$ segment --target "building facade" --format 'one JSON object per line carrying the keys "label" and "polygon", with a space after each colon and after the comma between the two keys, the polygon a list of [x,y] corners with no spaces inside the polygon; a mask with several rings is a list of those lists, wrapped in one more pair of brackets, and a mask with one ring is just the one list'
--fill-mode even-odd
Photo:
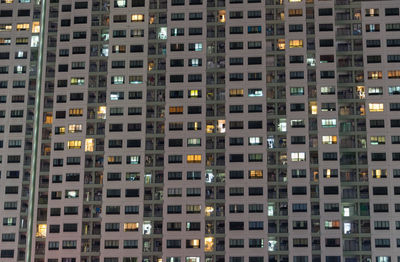
{"label": "building facade", "polygon": [[400,1],[312,0],[30,0],[0,0],[0,210],[1,224],[0,261],[65,262],[334,262],[400,262]]}

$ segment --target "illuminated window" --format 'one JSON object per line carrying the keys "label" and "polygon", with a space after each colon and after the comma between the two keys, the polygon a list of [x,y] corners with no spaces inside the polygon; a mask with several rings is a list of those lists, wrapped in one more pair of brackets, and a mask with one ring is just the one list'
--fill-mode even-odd
{"label": "illuminated window", "polygon": [[340,221],[338,220],[327,220],[329,221],[325,221],[325,229],[340,229]]}
{"label": "illuminated window", "polygon": [[377,178],[378,179],[383,178],[387,178],[387,174],[386,169],[374,169],[373,168],[372,173],[373,178]]}
{"label": "illuminated window", "polygon": [[11,38],[0,38],[0,45],[10,45],[11,43]]}
{"label": "illuminated window", "polygon": [[385,136],[371,136],[370,140],[370,144],[373,145],[378,145],[385,144]]}
{"label": "illuminated window", "polygon": [[201,90],[189,90],[189,92],[188,97],[191,98],[196,98],[201,97]]}
{"label": "illuminated window", "polygon": [[138,231],[139,227],[139,223],[124,223],[124,232],[133,232]]}
{"label": "illuminated window", "polygon": [[388,71],[388,78],[391,79],[400,79],[400,70],[395,70],[391,71]]}
{"label": "illuminated window", "polygon": [[186,248],[200,248],[200,239],[193,239],[191,240],[186,240]]}
{"label": "illuminated window", "polygon": [[83,116],[83,109],[81,108],[71,108],[73,109],[69,109],[69,116],[72,117],[76,117]]}
{"label": "illuminated window", "polygon": [[47,224],[38,224],[37,227],[36,237],[42,238],[46,238],[47,230]]}
{"label": "illuminated window", "polygon": [[96,141],[92,138],[88,138],[90,139],[86,139],[85,142],[85,152],[93,152],[94,150],[94,141]]}
{"label": "illuminated window", "polygon": [[337,144],[337,136],[322,136],[322,143],[325,144]]}
{"label": "illuminated window", "polygon": [[321,94],[326,95],[335,94],[335,87],[329,86],[324,86],[322,87],[321,88]]}
{"label": "illuminated window", "polygon": [[65,198],[69,199],[74,198],[78,198],[79,196],[79,190],[66,190],[65,193]]}
{"label": "illuminated window", "polygon": [[303,46],[303,40],[290,40],[289,43],[289,47],[292,48],[302,48]]}
{"label": "illuminated window", "polygon": [[201,139],[199,138],[188,138],[187,140],[187,144],[188,148],[190,146],[201,146]]}
{"label": "illuminated window", "polygon": [[120,8],[127,7],[127,1],[125,0],[115,0],[114,3],[114,7]]}
{"label": "illuminated window", "polygon": [[79,140],[71,140],[69,141],[68,142],[68,149],[80,149],[81,147],[82,142]]}
{"label": "illuminated window", "polygon": [[323,128],[336,127],[336,119],[323,119],[321,120],[322,126]]}
{"label": "illuminated window", "polygon": [[300,96],[304,95],[304,88],[302,87],[291,87],[290,90],[290,95],[293,96]]}
{"label": "illuminated window", "polygon": [[97,118],[100,119],[106,119],[106,110],[107,112],[106,108],[107,110],[106,106],[100,106],[98,109],[97,114]]}
{"label": "illuminated window", "polygon": [[144,14],[133,14],[131,17],[131,21],[134,22],[144,22]]}
{"label": "illuminated window", "polygon": [[32,25],[32,33],[39,33],[40,31],[40,24],[37,20],[36,22],[33,22]]}
{"label": "illuminated window", "polygon": [[206,252],[210,252],[214,250],[214,238],[212,237],[206,237],[204,240],[204,251]]}
{"label": "illuminated window", "polygon": [[310,111],[312,115],[316,115],[318,112],[317,102],[313,101],[315,102],[310,102]]}
{"label": "illuminated window", "polygon": [[225,23],[226,19],[226,11],[224,10],[219,10],[218,15],[218,21],[221,23]]}
{"label": "illuminated window", "polygon": [[369,103],[369,108],[370,112],[382,112],[384,111],[384,107],[383,103]]}
{"label": "illuminated window", "polygon": [[248,96],[251,97],[261,97],[263,96],[263,92],[262,89],[249,89],[248,92]]}
{"label": "illuminated window", "polygon": [[187,163],[201,163],[201,160],[202,156],[200,155],[187,155]]}
{"label": "illuminated window", "polygon": [[294,162],[300,162],[305,161],[305,152],[294,152],[292,153],[291,154],[291,160]]}
{"label": "illuminated window", "polygon": [[[206,216],[210,216],[213,215],[214,209],[214,207],[210,206],[206,206],[205,208],[205,212]],[[190,223],[189,221],[188,223]]]}
{"label": "illuminated window", "polygon": [[277,44],[278,50],[285,50],[285,39],[278,39],[278,43]]}
{"label": "illuminated window", "polygon": [[125,77],[123,76],[112,76],[111,79],[111,84],[119,85],[120,84],[124,84],[125,82]]}
{"label": "illuminated window", "polygon": [[65,134],[65,127],[55,127],[55,134]]}
{"label": "illuminated window", "polygon": [[169,107],[169,113],[172,114],[183,114],[183,106],[176,106],[172,107]]}
{"label": "illuminated window", "polygon": [[365,16],[379,16],[379,9],[369,8],[370,9],[365,9]]}
{"label": "illuminated window", "polygon": [[17,31],[22,31],[29,30],[30,26],[29,24],[17,24]]}
{"label": "illuminated window", "polygon": [[248,140],[249,145],[262,145],[262,137],[249,137]]}
{"label": "illuminated window", "polygon": [[244,93],[244,90],[242,89],[230,89],[229,92],[229,96],[232,97],[243,97]]}
{"label": "illuminated window", "polygon": [[140,157],[139,155],[136,155],[132,156],[127,156],[127,164],[140,164]]}
{"label": "illuminated window", "polygon": [[400,95],[400,86],[390,86],[389,85],[388,90],[389,95]]}
{"label": "illuminated window", "polygon": [[80,124],[72,124],[68,126],[68,132],[71,133],[78,133],[82,132],[82,125]]}
{"label": "illuminated window", "polygon": [[249,179],[262,179],[263,177],[263,170],[250,170],[249,173]]}
{"label": "illuminated window", "polygon": [[275,209],[274,204],[268,204],[268,209],[267,210],[268,216],[274,216],[274,211]]}
{"label": "illuminated window", "polygon": [[200,262],[200,257],[186,257],[186,262]]}
{"label": "illuminated window", "polygon": [[75,77],[71,78],[71,85],[83,85],[85,84],[85,80],[84,78],[80,78]]}
{"label": "illuminated window", "polygon": [[383,93],[383,88],[381,87],[369,87],[368,90],[368,95],[382,95]]}
{"label": "illuminated window", "polygon": [[12,24],[0,24],[0,32],[5,31],[11,31],[12,29]]}
{"label": "illuminated window", "polygon": [[326,178],[337,178],[338,176],[338,169],[324,169],[323,172],[323,176]]}
{"label": "illuminated window", "polygon": [[201,205],[186,205],[186,213],[189,214],[200,214],[201,210]]}
{"label": "illuminated window", "polygon": [[142,84],[143,82],[143,76],[141,75],[132,75],[134,76],[129,76],[129,84]]}
{"label": "illuminated window", "polygon": [[368,74],[368,79],[376,80],[377,79],[382,79],[382,71],[369,71]]}
{"label": "illuminated window", "polygon": [[289,9],[289,17],[298,16],[302,16],[303,12],[303,10],[301,9]]}

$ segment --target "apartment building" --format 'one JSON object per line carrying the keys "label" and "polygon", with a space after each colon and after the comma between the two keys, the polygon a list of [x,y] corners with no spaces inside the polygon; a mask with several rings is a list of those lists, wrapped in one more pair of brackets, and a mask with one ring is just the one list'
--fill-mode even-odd
{"label": "apartment building", "polygon": [[0,0],[0,200],[0,261],[65,262],[393,262],[400,260],[400,1],[311,0]]}

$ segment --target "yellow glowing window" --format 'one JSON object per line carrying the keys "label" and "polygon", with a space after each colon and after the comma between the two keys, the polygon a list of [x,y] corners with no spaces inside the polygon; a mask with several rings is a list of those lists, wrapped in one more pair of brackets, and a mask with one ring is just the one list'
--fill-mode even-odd
{"label": "yellow glowing window", "polygon": [[94,150],[94,139],[92,138],[88,138],[90,139],[86,139],[85,142],[85,152],[93,152]]}
{"label": "yellow glowing window", "polygon": [[0,24],[0,32],[3,31],[11,31],[12,29],[12,24]]}
{"label": "yellow glowing window", "polygon": [[278,39],[277,46],[279,51],[280,50],[285,50],[285,39]]}
{"label": "yellow glowing window", "polygon": [[303,0],[289,0],[290,3],[301,2]]}
{"label": "yellow glowing window", "polygon": [[290,40],[289,43],[290,48],[302,48],[303,46],[303,40]]}
{"label": "yellow glowing window", "polygon": [[204,240],[204,250],[205,252],[209,252],[213,251],[214,247],[214,238],[212,237],[206,237]]}
{"label": "yellow glowing window", "polygon": [[39,33],[40,31],[40,23],[36,21],[37,22],[33,22],[32,25],[32,33]]}
{"label": "yellow glowing window", "polygon": [[97,118],[100,119],[106,119],[106,114],[107,110],[106,106],[100,106],[98,109],[97,114]]}
{"label": "yellow glowing window", "polygon": [[374,145],[385,144],[385,136],[371,136],[370,141],[371,145]]}
{"label": "yellow glowing window", "polygon": [[83,143],[79,140],[71,140],[69,141],[68,142],[68,149],[80,149],[82,144]]}
{"label": "yellow glowing window", "polygon": [[244,90],[242,89],[230,89],[229,92],[230,97],[243,97],[244,93]]}
{"label": "yellow glowing window", "polygon": [[143,22],[144,20],[144,14],[133,14],[131,17],[131,21],[134,22]]}
{"label": "yellow glowing window", "polygon": [[139,223],[124,223],[124,232],[131,232],[138,231],[139,227]]}
{"label": "yellow glowing window", "polygon": [[69,116],[82,116],[83,114],[83,109],[81,108],[71,108],[73,109],[69,109]]}
{"label": "yellow glowing window", "polygon": [[17,24],[17,31],[29,30],[30,26],[29,24]]}
{"label": "yellow glowing window", "polygon": [[189,92],[189,96],[190,98],[195,97],[199,97],[199,90],[190,90]]}
{"label": "yellow glowing window", "polygon": [[72,124],[68,126],[68,132],[71,133],[75,133],[82,132],[82,125],[80,124]]}
{"label": "yellow glowing window", "polygon": [[210,206],[206,206],[205,208],[205,212],[206,216],[211,216],[212,215],[214,211],[214,207]]}
{"label": "yellow glowing window", "polygon": [[322,136],[322,143],[325,144],[337,144],[337,136]]}
{"label": "yellow glowing window", "polygon": [[66,131],[65,127],[59,127],[57,131],[57,127],[56,130],[56,134],[65,134],[65,129]]}
{"label": "yellow glowing window", "polygon": [[183,106],[177,106],[173,107],[169,107],[169,113],[172,114],[183,114]]}
{"label": "yellow glowing window", "polygon": [[382,112],[384,111],[384,107],[383,103],[369,103],[369,111],[372,112]]}
{"label": "yellow glowing window", "polygon": [[262,179],[263,177],[263,171],[261,170],[250,170],[249,173],[249,179]]}
{"label": "yellow glowing window", "polygon": [[37,230],[36,237],[42,238],[46,238],[47,230],[47,224],[38,224],[37,226]]}
{"label": "yellow glowing window", "polygon": [[214,132],[215,126],[213,125],[207,125],[206,128],[206,132],[209,133],[213,133]]}
{"label": "yellow glowing window", "polygon": [[202,156],[200,155],[187,155],[187,163],[201,163],[201,160]]}
{"label": "yellow glowing window", "polygon": [[302,16],[303,12],[303,10],[301,9],[289,9],[289,17],[298,16]]}
{"label": "yellow glowing window", "polygon": [[310,108],[311,114],[316,115],[318,113],[318,109],[317,104],[316,102],[310,102]]}
{"label": "yellow glowing window", "polygon": [[373,169],[372,172],[373,178],[378,178],[376,179],[385,178],[387,177],[386,169]]}
{"label": "yellow glowing window", "polygon": [[13,0],[5,0],[4,3],[2,0],[1,4],[2,3],[10,4],[13,3]]}
{"label": "yellow glowing window", "polygon": [[382,79],[382,71],[369,71],[368,74],[368,79],[372,79],[374,80],[378,79]]}

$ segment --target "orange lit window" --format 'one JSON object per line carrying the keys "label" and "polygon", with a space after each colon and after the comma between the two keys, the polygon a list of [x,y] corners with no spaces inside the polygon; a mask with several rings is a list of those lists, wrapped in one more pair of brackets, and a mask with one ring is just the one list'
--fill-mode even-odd
{"label": "orange lit window", "polygon": [[138,231],[139,225],[139,223],[124,223],[124,232],[131,232]]}
{"label": "orange lit window", "polygon": [[20,30],[22,31],[29,30],[30,26],[29,24],[17,24],[17,31],[21,31]]}
{"label": "orange lit window", "polygon": [[372,79],[374,80],[378,79],[382,79],[382,72],[380,71],[369,71],[368,74],[368,79]]}
{"label": "orange lit window", "polygon": [[302,16],[303,12],[303,10],[301,9],[289,9],[289,17],[298,16]]}
{"label": "orange lit window", "polygon": [[40,31],[40,24],[37,20],[36,22],[33,22],[32,25],[32,33],[39,33]]}
{"label": "orange lit window", "polygon": [[263,177],[263,171],[261,170],[250,170],[249,173],[249,179],[262,179]]}
{"label": "orange lit window", "polygon": [[178,106],[174,107],[169,107],[169,113],[172,114],[183,114],[183,106]]}
{"label": "orange lit window", "polygon": [[187,163],[201,163],[201,155],[187,155]]}
{"label": "orange lit window", "polygon": [[85,152],[93,152],[94,150],[94,139],[92,138],[88,138],[90,139],[86,139],[85,142]]}
{"label": "orange lit window", "polygon": [[322,136],[322,143],[325,144],[337,144],[337,136]]}
{"label": "orange lit window", "polygon": [[395,70],[393,71],[389,71],[388,74],[388,78],[391,79],[400,79],[400,70]]}
{"label": "orange lit window", "polygon": [[278,39],[278,43],[277,44],[278,50],[285,50],[285,39]]}
{"label": "orange lit window", "polygon": [[243,89],[230,89],[229,92],[230,97],[243,97],[244,92]]}

